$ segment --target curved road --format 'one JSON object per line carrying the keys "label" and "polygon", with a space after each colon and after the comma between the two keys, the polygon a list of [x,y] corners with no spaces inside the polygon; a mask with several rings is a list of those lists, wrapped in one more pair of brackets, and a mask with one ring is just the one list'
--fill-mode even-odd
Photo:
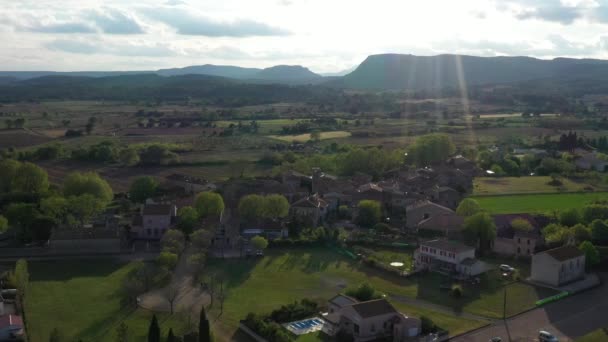
{"label": "curved road", "polygon": [[[537,341],[538,331],[543,330],[549,331],[558,337],[560,342],[571,341],[597,329],[608,327],[608,286],[604,281],[603,284],[595,288],[537,309],[532,310],[504,321],[500,320],[485,328],[452,339],[449,341],[468,342],[486,342],[493,337],[498,336],[504,341]],[[606,279],[605,273],[601,278]]]}

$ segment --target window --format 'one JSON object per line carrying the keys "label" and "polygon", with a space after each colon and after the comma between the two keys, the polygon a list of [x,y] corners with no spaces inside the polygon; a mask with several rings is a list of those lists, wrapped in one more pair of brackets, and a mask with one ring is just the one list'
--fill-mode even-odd
{"label": "window", "polygon": [[519,246],[517,249],[517,253],[520,254],[521,254],[521,249]]}
{"label": "window", "polygon": [[577,262],[576,265],[578,269],[580,266],[580,259],[577,259]]}
{"label": "window", "polygon": [[427,213],[424,213],[423,218],[423,219],[427,219],[431,216]]}
{"label": "window", "polygon": [[530,254],[530,249],[528,247],[527,251],[527,254],[530,255],[531,253]]}
{"label": "window", "polygon": [[354,332],[355,334],[359,334],[359,325],[355,324],[354,325]]}
{"label": "window", "polygon": [[531,242],[529,238],[527,241],[528,246],[529,244],[530,246],[530,242]]}
{"label": "window", "polygon": [[150,236],[151,236],[152,232],[151,233],[151,229],[147,229],[147,235]]}
{"label": "window", "polygon": [[518,238],[518,243],[521,243],[521,238]]}

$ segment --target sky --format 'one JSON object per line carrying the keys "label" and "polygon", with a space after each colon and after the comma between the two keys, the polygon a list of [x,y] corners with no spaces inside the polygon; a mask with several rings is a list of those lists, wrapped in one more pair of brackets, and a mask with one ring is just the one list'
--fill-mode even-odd
{"label": "sky", "polygon": [[99,0],[0,0],[0,70],[51,70],[60,71],[105,70],[149,70],[207,64],[235,65],[247,67],[267,67],[281,64],[302,65],[318,73],[338,72],[359,65],[369,54],[400,53],[422,55],[453,53],[486,56],[509,55],[524,55],[542,58],[567,57],[608,59],[608,0],[212,0],[139,0],[135,1]]}

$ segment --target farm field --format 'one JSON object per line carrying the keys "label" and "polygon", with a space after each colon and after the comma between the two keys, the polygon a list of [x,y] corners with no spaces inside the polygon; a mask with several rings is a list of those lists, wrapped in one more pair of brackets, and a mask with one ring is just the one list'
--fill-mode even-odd
{"label": "farm field", "polygon": [[494,196],[473,196],[472,198],[476,200],[482,208],[493,214],[512,213],[523,213],[530,212],[543,213],[563,210],[573,208],[581,208],[595,200],[604,200],[608,199],[608,192],[592,192],[588,193],[568,193],[546,194],[528,194],[516,195]]}
{"label": "farm field", "polygon": [[[305,142],[310,140],[310,134],[300,134],[298,135],[271,135],[267,137],[271,138],[276,139],[287,142]],[[320,139],[323,140],[331,139],[344,138],[349,137],[352,133],[345,131],[332,131],[328,132],[320,132]]]}
{"label": "farm field", "polygon": [[577,182],[563,178],[559,179],[563,184],[559,186],[553,186],[549,184],[551,177],[547,176],[534,176],[530,177],[476,177],[473,184],[474,188],[472,196],[492,195],[521,194],[531,193],[549,193],[572,192],[583,192],[596,187],[584,183]]}
{"label": "farm field", "polygon": [[[146,341],[147,331],[152,314],[148,311],[132,307],[126,308],[121,305],[120,292],[122,280],[132,268],[134,264],[115,262],[109,259],[91,259],[78,261],[50,261],[29,263],[30,279],[26,308],[29,340],[33,342],[48,341],[50,332],[56,327],[68,342],[77,340],[106,342],[115,341],[116,329],[123,320],[131,333],[129,341],[140,342]],[[171,316],[162,314],[158,315],[162,336],[165,336],[170,327],[182,333],[185,319],[177,315]]]}

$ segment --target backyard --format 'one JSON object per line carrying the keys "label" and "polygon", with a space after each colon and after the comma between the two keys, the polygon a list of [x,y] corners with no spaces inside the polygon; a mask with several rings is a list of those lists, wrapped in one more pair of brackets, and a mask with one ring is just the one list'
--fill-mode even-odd
{"label": "backyard", "polygon": [[[48,341],[51,331],[57,328],[67,341],[116,341],[116,329],[123,320],[128,327],[130,336],[129,341],[142,342],[146,340],[147,331],[152,313],[142,309],[126,308],[121,305],[120,293],[122,280],[134,265],[116,262],[109,259],[91,259],[78,261],[30,262],[29,269],[31,277],[26,306],[26,315],[29,340],[33,342]],[[162,314],[158,317],[164,337],[170,327],[179,332],[184,331],[186,319],[179,315],[171,316]]]}

